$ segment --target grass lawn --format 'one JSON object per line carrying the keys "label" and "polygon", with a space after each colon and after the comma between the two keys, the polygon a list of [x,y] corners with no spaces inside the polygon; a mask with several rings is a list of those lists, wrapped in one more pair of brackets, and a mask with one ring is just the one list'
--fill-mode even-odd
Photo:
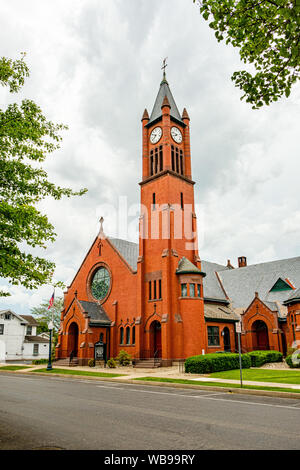
{"label": "grass lawn", "polygon": [[67,369],[60,369],[54,368],[50,371],[45,368],[41,368],[43,369],[36,369],[32,372],[42,372],[59,374],[78,375],[86,376],[105,377],[118,377],[128,375],[126,374],[117,374],[111,373],[93,372],[78,370],[79,371]]}
{"label": "grass lawn", "polygon": [[25,369],[31,368],[31,366],[2,366],[1,368],[0,366],[0,370],[4,370],[15,371]]}
{"label": "grass lawn", "polygon": [[[161,382],[174,383],[194,385],[222,387],[233,389],[234,388],[240,388],[240,384],[222,383],[213,382],[209,382],[209,377],[207,382],[196,382],[192,380],[180,379],[174,379],[158,377],[143,377],[139,378],[132,379],[134,380],[139,380],[151,382]],[[256,390],[263,390],[272,391],[285,392],[300,393],[300,390],[286,388],[274,387],[266,387],[253,385],[243,385],[243,389]]]}
{"label": "grass lawn", "polygon": [[[300,371],[279,370],[263,369],[243,369],[242,374],[244,380],[266,382],[271,382],[293,384],[300,384]],[[238,368],[237,370],[233,370],[211,373],[208,378],[210,377],[226,379],[233,379],[240,380],[240,372]]]}

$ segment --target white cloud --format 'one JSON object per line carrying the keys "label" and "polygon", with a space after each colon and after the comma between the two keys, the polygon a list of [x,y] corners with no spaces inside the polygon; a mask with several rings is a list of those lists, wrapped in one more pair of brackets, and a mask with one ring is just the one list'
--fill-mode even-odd
{"label": "white cloud", "polygon": [[[101,214],[104,204],[112,204],[117,207],[119,196],[128,196],[128,206],[139,202],[139,183],[141,176],[141,116],[145,107],[151,112],[161,78],[160,61],[168,55],[167,78],[180,111],[186,106],[191,119],[192,169],[195,182],[195,202],[201,205],[201,213],[198,217],[200,252],[201,258],[225,263],[229,257],[235,264],[237,256],[246,255],[250,263],[299,255],[300,224],[298,186],[299,162],[298,125],[300,87],[295,87],[291,97],[258,111],[253,111],[247,103],[240,101],[241,92],[233,86],[230,77],[234,70],[244,68],[238,58],[238,51],[215,40],[213,32],[201,18],[197,7],[190,1],[171,0],[87,1],[71,0],[44,2],[37,0],[2,2],[0,9],[2,24],[0,32],[2,54],[16,59],[21,51],[26,51],[31,74],[21,95],[10,96],[0,90],[1,107],[10,101],[28,97],[37,102],[50,120],[68,124],[61,149],[50,157],[45,164],[50,179],[58,184],[77,188],[86,187],[90,190],[85,196],[58,201],[46,200],[40,206],[54,225],[58,236],[56,242],[49,247],[46,255],[57,263],[55,276],[67,284],[71,281],[97,232],[100,214],[105,216],[104,231],[114,234],[115,229],[112,214]],[[12,297],[1,300],[1,304],[14,306],[17,312],[23,313],[42,300],[51,296],[51,286],[28,292],[22,287],[11,286]]]}

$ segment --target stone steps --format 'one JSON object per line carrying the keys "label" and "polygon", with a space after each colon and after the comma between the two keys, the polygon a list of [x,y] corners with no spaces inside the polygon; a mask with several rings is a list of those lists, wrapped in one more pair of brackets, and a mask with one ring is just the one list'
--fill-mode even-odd
{"label": "stone steps", "polygon": [[137,360],[134,366],[136,368],[156,368],[161,367],[161,360],[147,359],[145,360]]}
{"label": "stone steps", "polygon": [[55,360],[55,365],[62,366],[73,366],[71,367],[77,366],[79,365],[79,361],[78,358],[73,358],[70,365],[70,359],[68,358],[63,358],[65,359],[60,359],[56,361]]}

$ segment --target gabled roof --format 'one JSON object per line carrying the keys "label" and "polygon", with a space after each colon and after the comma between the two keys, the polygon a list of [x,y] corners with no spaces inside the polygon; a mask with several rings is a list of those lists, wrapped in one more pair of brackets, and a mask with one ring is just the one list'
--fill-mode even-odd
{"label": "gabled roof", "polygon": [[204,300],[216,301],[224,303],[229,303],[225,293],[224,292],[216,274],[216,272],[219,272],[230,269],[226,266],[215,263],[203,260],[201,260],[201,266],[207,276],[203,280]]}
{"label": "gabled roof", "polygon": [[156,98],[149,122],[148,121],[147,126],[151,125],[152,123],[162,116],[162,112],[161,107],[166,96],[170,106],[170,114],[175,120],[179,122],[184,126],[185,126],[182,120],[176,104],[167,81],[164,77],[161,82],[157,97]]}
{"label": "gabled roof", "polygon": [[89,316],[90,317],[89,324],[95,326],[109,326],[111,325],[111,321],[107,315],[103,307],[99,304],[95,302],[83,301],[78,301],[80,304],[84,312],[86,312]]}
{"label": "gabled roof", "polygon": [[275,283],[270,290],[270,292],[280,291],[293,290],[293,288],[291,284],[288,280],[289,279],[284,279],[281,277],[279,277],[277,281]]}
{"label": "gabled roof", "polygon": [[139,245],[136,243],[116,238],[112,238],[108,237],[108,239],[111,243],[121,255],[130,266],[135,272],[137,269],[137,262],[139,250]]}
{"label": "gabled roof", "polygon": [[24,318],[23,317],[23,316],[17,314],[11,310],[9,309],[3,309],[5,310],[0,310],[0,315],[7,313],[9,313],[13,315],[14,316],[19,319],[22,324],[28,324],[28,321]]}
{"label": "gabled roof", "polygon": [[226,270],[218,271],[218,275],[229,298],[232,302],[234,308],[247,308],[252,301],[256,291],[260,299],[264,302],[284,302],[290,295],[290,290],[280,291],[270,291],[279,278],[286,279],[294,286],[300,286],[300,257],[293,258],[251,265],[231,270]]}
{"label": "gabled roof", "polygon": [[26,343],[47,343],[45,344],[49,343],[49,339],[45,338],[42,337],[38,335],[39,336],[26,335],[24,341]]}
{"label": "gabled roof", "polygon": [[30,326],[38,326],[38,322],[37,321],[33,316],[29,315],[20,315],[21,317],[27,321]]}

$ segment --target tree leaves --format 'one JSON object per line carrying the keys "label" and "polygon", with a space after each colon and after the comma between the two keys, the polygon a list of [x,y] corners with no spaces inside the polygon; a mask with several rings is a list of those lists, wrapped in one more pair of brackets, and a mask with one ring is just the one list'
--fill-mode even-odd
{"label": "tree leaves", "polygon": [[[56,237],[54,230],[46,215],[40,213],[36,207],[38,202],[49,196],[57,200],[65,196],[84,195],[86,188],[76,192],[69,188],[62,188],[49,181],[47,174],[38,164],[44,161],[48,155],[59,148],[62,139],[60,132],[67,128],[62,124],[55,124],[47,120],[39,106],[31,100],[25,99],[19,105],[15,103],[9,105],[6,110],[0,110],[0,276],[7,278],[11,284],[19,284],[31,289],[51,281],[55,266],[53,262],[33,255],[28,251],[28,247],[38,247],[46,249],[48,242],[53,242]],[[24,61],[24,52],[20,60],[13,61],[4,57],[0,59],[0,84],[9,87],[9,92],[17,92],[24,83],[25,77],[29,76],[29,70]],[[0,292],[0,296],[5,294]]]}
{"label": "tree leaves", "polygon": [[240,57],[243,62],[253,64],[256,70],[254,74],[244,70],[234,72],[232,76],[233,83],[245,93],[240,99],[244,99],[252,105],[253,109],[257,109],[264,105],[276,101],[284,94],[287,98],[290,94],[292,85],[300,79],[300,2],[296,0],[203,0],[198,2],[201,14],[205,20],[209,21],[209,26],[215,30],[215,35],[218,41],[226,40],[226,44],[230,44],[240,49]]}

